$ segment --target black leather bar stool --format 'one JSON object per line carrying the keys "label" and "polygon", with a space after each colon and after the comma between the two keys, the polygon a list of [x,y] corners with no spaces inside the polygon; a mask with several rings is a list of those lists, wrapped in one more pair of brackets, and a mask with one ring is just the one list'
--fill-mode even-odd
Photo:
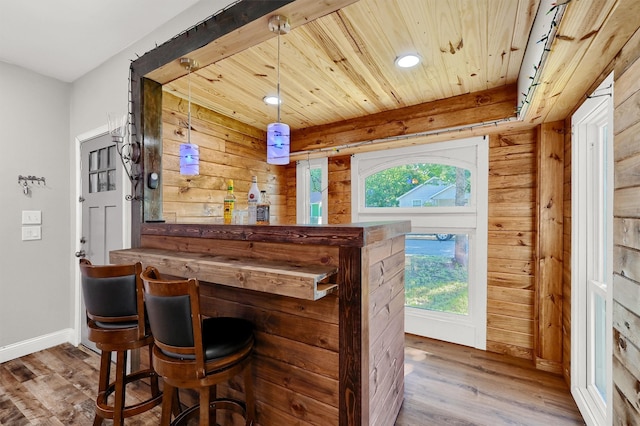
{"label": "black leather bar stool", "polygon": [[[200,308],[199,283],[196,279],[180,280],[163,280],[155,267],[147,267],[142,276],[149,319],[155,340],[153,366],[164,382],[164,394],[161,425],[169,425],[176,388],[190,388],[199,390],[199,403],[178,414],[172,425],[182,424],[199,413],[199,424],[203,426],[216,425],[216,411],[220,409],[240,413],[244,418],[247,425],[252,425],[255,417],[255,408],[251,362],[251,355],[254,344],[253,325],[244,319],[223,317],[202,318]],[[216,385],[232,378],[242,373],[244,380],[245,401],[216,397]]]}
{"label": "black leather bar stool", "polygon": [[[80,259],[83,295],[86,308],[88,331],[88,339],[96,344],[101,351],[100,375],[96,403],[96,413],[93,425],[101,425],[104,419],[113,419],[113,425],[122,425],[125,418],[140,414],[160,404],[162,400],[162,394],[159,390],[157,374],[150,368],[127,374],[126,369],[128,351],[148,346],[150,364],[153,356],[153,338],[145,319],[144,295],[140,275],[142,268],[141,263],[126,265],[115,265],[95,266],[85,259]],[[147,400],[127,406],[125,403],[127,383],[150,378],[151,395]],[[115,381],[110,381],[112,352],[116,353]],[[113,393],[113,403],[107,401]]]}

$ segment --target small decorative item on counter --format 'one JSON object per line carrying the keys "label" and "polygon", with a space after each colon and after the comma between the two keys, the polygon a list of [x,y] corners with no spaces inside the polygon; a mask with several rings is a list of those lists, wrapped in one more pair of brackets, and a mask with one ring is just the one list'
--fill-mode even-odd
{"label": "small decorative item on counter", "polygon": [[224,199],[224,224],[231,224],[233,219],[233,213],[234,211],[236,198],[233,191],[233,180],[229,178],[227,185],[227,193]]}
{"label": "small decorative item on counter", "polygon": [[252,183],[248,193],[248,225],[255,225],[257,222],[257,205],[259,201],[260,196],[260,192],[257,183],[257,176],[252,176]]}
{"label": "small decorative item on counter", "polygon": [[256,214],[256,223],[259,225],[268,225],[270,222],[270,205],[268,197],[265,190],[260,191],[260,200],[257,205]]}

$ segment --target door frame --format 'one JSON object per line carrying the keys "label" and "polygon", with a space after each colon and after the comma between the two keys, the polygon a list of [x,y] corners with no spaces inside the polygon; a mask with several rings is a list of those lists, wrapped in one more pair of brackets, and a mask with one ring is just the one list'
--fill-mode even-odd
{"label": "door frame", "polygon": [[[99,127],[76,136],[74,145],[75,149],[75,196],[72,200],[75,205],[75,215],[76,219],[75,228],[75,238],[74,242],[75,252],[82,249],[80,242],[82,235],[82,222],[83,218],[82,209],[82,205],[79,201],[82,194],[82,171],[80,166],[81,162],[81,145],[86,141],[108,134],[108,124]],[[82,322],[85,317],[82,311],[82,294],[79,268],[77,259],[72,252],[71,254],[74,282],[74,312],[73,317],[74,332],[73,334],[74,338],[73,345],[78,346],[81,342]],[[122,240],[125,249],[131,246],[131,222],[130,205],[123,196],[122,209]],[[124,194],[130,193],[131,189],[131,182],[126,178],[126,173],[121,173],[121,181],[117,183],[121,185]]]}
{"label": "door frame", "polygon": [[[613,74],[610,74],[594,92],[594,96],[587,99],[572,116],[572,136],[571,140],[572,164],[572,177],[571,248],[571,322],[572,326],[571,341],[571,392],[582,415],[588,425],[605,424],[612,419],[613,395],[613,377],[612,366],[613,350],[612,345],[613,323],[612,319],[613,301],[613,268],[612,264],[613,238],[613,189],[614,185],[613,164],[613,147],[614,143],[613,132]],[[590,167],[587,154],[588,147],[581,146],[585,141],[576,139],[581,126],[592,125],[594,115],[599,116],[607,113],[609,132],[609,138],[606,156],[609,164],[605,165],[605,178],[609,183],[610,187],[607,193],[607,210],[606,225],[607,229],[606,254],[607,264],[605,268],[610,274],[607,278],[607,288],[605,296],[606,342],[605,358],[607,363],[605,367],[606,375],[606,403],[604,419],[599,411],[593,409],[593,405],[597,405],[587,388],[589,384],[584,374],[588,367],[585,349],[590,338],[587,334],[588,330],[585,319],[588,319],[587,304],[591,303],[586,286],[588,261],[586,245],[581,243],[588,237],[584,236],[589,229],[585,212],[587,208],[587,171]],[[605,92],[610,91],[611,97]]]}

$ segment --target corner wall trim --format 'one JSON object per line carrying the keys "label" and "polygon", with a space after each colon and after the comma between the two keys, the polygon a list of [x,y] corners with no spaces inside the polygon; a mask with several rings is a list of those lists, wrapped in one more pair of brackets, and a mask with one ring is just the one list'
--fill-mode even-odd
{"label": "corner wall trim", "polygon": [[0,347],[0,363],[5,362],[64,343],[73,343],[75,334],[72,328],[65,329],[12,344]]}

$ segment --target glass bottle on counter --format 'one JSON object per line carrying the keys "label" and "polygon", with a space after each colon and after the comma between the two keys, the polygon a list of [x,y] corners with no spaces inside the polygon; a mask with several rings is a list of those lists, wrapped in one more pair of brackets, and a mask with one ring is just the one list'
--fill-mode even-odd
{"label": "glass bottle on counter", "polygon": [[224,199],[224,224],[231,224],[232,222],[235,205],[236,198],[233,191],[233,180],[229,179],[227,183],[227,193]]}
{"label": "glass bottle on counter", "polygon": [[268,197],[265,190],[260,191],[260,200],[257,205],[256,214],[256,223],[259,225],[268,225],[270,222],[270,205]]}
{"label": "glass bottle on counter", "polygon": [[257,205],[259,201],[260,197],[260,192],[257,183],[257,176],[252,176],[252,183],[248,193],[248,225],[255,225],[257,222]]}

